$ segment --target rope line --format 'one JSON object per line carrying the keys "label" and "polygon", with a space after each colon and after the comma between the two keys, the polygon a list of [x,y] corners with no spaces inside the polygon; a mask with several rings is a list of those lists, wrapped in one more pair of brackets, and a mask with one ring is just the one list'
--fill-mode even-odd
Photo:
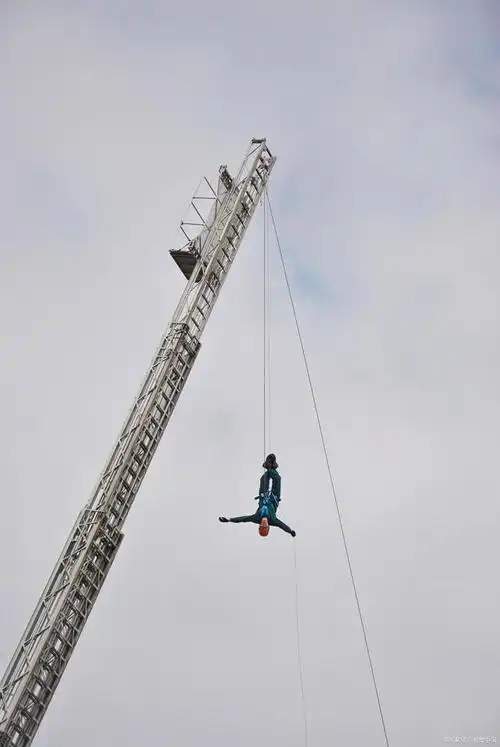
{"label": "rope line", "polygon": [[378,687],[364,620],[352,566],[342,517],[338,500],[323,429],[318,407],[315,391],[309,367],[292,292],[282,248],[269,196],[266,191],[267,202],[279,253],[286,284],[295,322],[296,329],[301,349],[317,422],[334,501],[339,522],[345,554],[347,562],[363,636],[376,697],[379,713],[387,747],[389,747],[389,740]]}
{"label": "rope line", "polygon": [[302,662],[301,643],[300,629],[299,598],[298,570],[297,563],[297,556],[296,541],[294,538],[293,545],[294,560],[295,582],[295,601],[296,623],[296,633],[297,651],[299,674],[302,706],[304,730],[304,746],[307,747],[308,743],[308,728],[307,711],[304,687],[303,666]]}
{"label": "rope line", "polygon": [[268,373],[267,366],[267,347],[268,325],[267,283],[268,265],[268,237],[267,204],[264,195],[263,208],[263,457],[265,460],[267,448],[267,394],[268,390],[267,377]]}
{"label": "rope line", "polygon": [[[268,373],[267,382],[267,394],[268,440],[266,450],[266,454],[272,450],[272,394],[271,387],[272,383],[271,352],[271,289],[271,259],[269,251],[269,239],[267,235],[266,247],[267,259],[267,274],[265,282],[267,286],[267,369]],[[265,194],[264,196],[264,205],[266,205]],[[265,223],[268,224],[267,218]]]}
{"label": "rope line", "polygon": [[264,232],[263,241],[263,405],[264,441],[263,445],[264,453],[263,458],[265,458],[270,448],[271,440],[271,344],[270,321],[271,294],[270,291],[270,269],[268,231],[268,215],[267,204],[264,194],[263,209],[263,228]]}

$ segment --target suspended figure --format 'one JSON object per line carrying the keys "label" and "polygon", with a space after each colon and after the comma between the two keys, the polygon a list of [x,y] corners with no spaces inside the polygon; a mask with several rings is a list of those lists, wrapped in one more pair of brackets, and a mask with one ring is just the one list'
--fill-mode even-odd
{"label": "suspended figure", "polygon": [[294,538],[297,533],[275,516],[281,499],[281,478],[277,470],[278,466],[275,454],[269,454],[262,465],[265,471],[260,480],[259,491],[259,495],[254,499],[259,501],[259,506],[257,510],[254,514],[230,518],[223,517],[219,517],[219,521],[223,522],[242,523],[252,522],[259,525],[259,534],[264,537],[268,535],[270,526],[275,526],[290,534]]}

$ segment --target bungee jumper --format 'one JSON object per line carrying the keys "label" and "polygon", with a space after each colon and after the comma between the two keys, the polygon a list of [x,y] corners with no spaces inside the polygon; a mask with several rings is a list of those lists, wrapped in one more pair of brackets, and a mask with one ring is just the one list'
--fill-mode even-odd
{"label": "bungee jumper", "polygon": [[270,526],[275,526],[294,537],[296,536],[296,532],[275,516],[281,499],[281,477],[278,472],[278,465],[275,454],[269,454],[262,465],[265,471],[260,480],[259,489],[259,495],[254,498],[259,501],[259,506],[257,510],[254,514],[230,518],[223,517],[219,517],[219,521],[225,523],[246,523],[250,522],[259,524],[259,534],[264,537],[268,535]]}

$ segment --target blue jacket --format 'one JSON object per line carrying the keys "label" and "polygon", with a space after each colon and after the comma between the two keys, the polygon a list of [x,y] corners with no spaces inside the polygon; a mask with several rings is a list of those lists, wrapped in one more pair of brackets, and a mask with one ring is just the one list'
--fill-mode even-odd
{"label": "blue jacket", "polygon": [[270,488],[270,484],[272,481],[272,492],[279,502],[281,495],[281,477],[276,469],[268,469],[262,476],[260,482],[259,491],[260,495],[266,493]]}
{"label": "blue jacket", "polygon": [[[276,469],[268,469],[261,477],[259,488],[259,495],[255,498],[259,500],[259,508],[265,503],[271,503],[275,511],[277,510],[281,497],[281,478]],[[269,491],[272,495],[266,495]],[[269,487],[272,482],[272,488]]]}

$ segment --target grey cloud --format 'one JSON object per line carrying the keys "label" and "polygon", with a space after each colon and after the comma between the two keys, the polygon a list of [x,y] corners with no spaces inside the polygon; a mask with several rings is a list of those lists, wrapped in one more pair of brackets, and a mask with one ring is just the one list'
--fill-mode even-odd
{"label": "grey cloud", "polygon": [[[6,664],[78,510],[88,496],[183,285],[166,251],[181,239],[176,229],[201,174],[213,175],[221,161],[235,168],[249,136],[265,134],[279,158],[270,190],[297,297],[392,746],[438,744],[447,736],[500,735],[495,686],[499,609],[494,592],[497,566],[498,329],[498,54],[494,42],[497,16],[491,3],[367,3],[254,4],[245,14],[232,5],[90,4],[80,7],[55,3],[4,10],[0,81],[5,116],[1,118],[0,327],[2,342],[2,521],[0,525],[0,667]],[[247,527],[220,527],[216,516],[250,509],[262,453],[262,216],[251,228],[205,335],[202,352],[127,524],[125,543],[37,738],[38,746],[164,742],[169,744],[303,744],[296,654],[293,559],[290,538],[276,534],[264,543]],[[286,294],[274,255],[272,441],[283,469],[283,518],[297,529],[301,629],[311,744],[384,745],[333,504]]]}

